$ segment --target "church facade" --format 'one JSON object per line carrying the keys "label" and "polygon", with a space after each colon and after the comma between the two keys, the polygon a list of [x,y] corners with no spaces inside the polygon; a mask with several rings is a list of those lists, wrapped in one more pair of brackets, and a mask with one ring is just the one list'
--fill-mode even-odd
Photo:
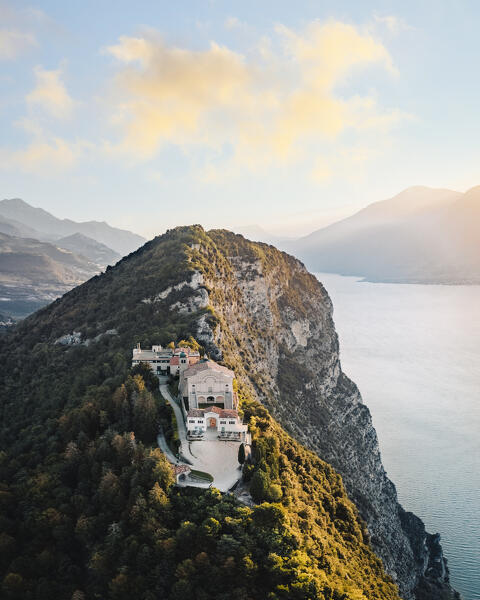
{"label": "church facade", "polygon": [[235,376],[233,371],[210,360],[203,360],[191,366],[184,371],[180,372],[179,391],[182,398],[189,410],[194,409],[202,409],[210,407],[216,407],[222,409],[237,410],[237,398],[233,386]]}

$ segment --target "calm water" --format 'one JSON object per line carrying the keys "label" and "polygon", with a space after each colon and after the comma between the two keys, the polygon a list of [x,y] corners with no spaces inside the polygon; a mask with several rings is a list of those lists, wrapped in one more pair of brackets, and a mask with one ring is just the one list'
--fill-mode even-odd
{"label": "calm water", "polygon": [[396,484],[400,502],[423,519],[429,532],[440,532],[445,553],[448,559],[452,583],[466,600],[480,599],[480,286],[450,286],[383,284],[361,282],[356,278],[327,274],[317,274],[328,291],[334,304],[334,319],[339,336],[343,370],[358,384],[365,402],[370,408],[378,435],[384,464],[390,477]]}

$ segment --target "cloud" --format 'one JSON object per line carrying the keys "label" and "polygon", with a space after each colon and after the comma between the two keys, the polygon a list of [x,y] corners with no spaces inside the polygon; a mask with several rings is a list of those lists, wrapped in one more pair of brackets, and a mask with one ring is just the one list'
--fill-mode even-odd
{"label": "cloud", "polygon": [[238,29],[247,29],[247,24],[241,21],[236,17],[232,16],[230,16],[225,19],[224,23],[224,27],[229,30]]}
{"label": "cloud", "polygon": [[385,15],[381,16],[375,13],[374,18],[375,23],[386,28],[391,34],[396,35],[405,30],[409,30],[413,29],[403,18],[393,15]]}
{"label": "cloud", "polygon": [[61,80],[62,70],[49,70],[43,69],[40,65],[34,69],[36,81],[36,87],[26,97],[27,104],[30,106],[38,106],[51,115],[58,118],[66,118],[70,116],[74,106],[74,102],[68,93],[64,84]]}
{"label": "cloud", "polygon": [[116,46],[109,47],[106,51],[127,66],[117,75],[116,85],[126,100],[115,107],[114,122],[123,126],[125,136],[122,145],[145,157],[152,156],[163,142],[171,142],[180,145],[207,141],[209,127],[207,123],[215,116],[217,123],[212,125],[210,141],[214,139],[218,125],[227,118],[227,114],[242,114],[253,101],[250,90],[252,85],[250,72],[242,56],[212,42],[209,49],[201,52],[166,46],[161,39],[128,38],[122,37]]}
{"label": "cloud", "polygon": [[109,146],[112,151],[131,154],[140,160],[152,158],[163,145],[172,144],[189,153],[194,148],[205,148],[228,155],[228,170],[232,171],[232,163],[252,170],[281,162],[294,162],[310,153],[317,156],[322,144],[337,140],[348,130],[361,134],[367,128],[384,132],[405,117],[398,108],[383,109],[374,95],[360,96],[346,93],[352,74],[369,68],[393,76],[397,75],[392,58],[384,45],[367,30],[336,21],[321,22],[315,21],[299,32],[278,24],[272,39],[262,39],[255,52],[246,56],[213,42],[205,50],[192,50],[169,45],[156,33],[151,32],[141,37],[124,37],[104,51],[117,60],[118,71],[115,81],[115,103],[111,123],[120,133],[119,143]]}
{"label": "cloud", "polygon": [[323,157],[316,158],[316,160],[310,174],[313,181],[318,183],[322,183],[330,179],[332,175],[332,171],[331,168]]}
{"label": "cloud", "polygon": [[26,172],[31,173],[51,175],[52,170],[64,170],[72,167],[84,148],[82,143],[72,143],[60,138],[53,137],[45,140],[40,138],[36,138],[31,141],[28,146],[22,149],[12,151],[11,149],[0,148],[0,164],[2,169],[17,169]]}
{"label": "cloud", "polygon": [[14,30],[8,30],[4,29],[0,31],[0,60],[12,60],[29,48],[36,45],[36,37],[32,34]]}

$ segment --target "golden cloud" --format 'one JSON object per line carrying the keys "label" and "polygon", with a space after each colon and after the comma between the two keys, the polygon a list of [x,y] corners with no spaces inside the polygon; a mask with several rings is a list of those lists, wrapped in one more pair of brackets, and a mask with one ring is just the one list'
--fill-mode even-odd
{"label": "golden cloud", "polygon": [[74,106],[74,102],[68,93],[64,84],[61,79],[62,73],[62,69],[54,70],[46,70],[39,66],[34,69],[36,82],[36,86],[26,97],[27,105],[40,107],[52,116],[59,118],[65,118],[70,116]]}
{"label": "golden cloud", "polygon": [[212,42],[208,49],[196,51],[167,45],[158,35],[152,33],[143,37],[121,37],[118,43],[105,50],[122,64],[115,80],[117,93],[123,100],[116,105],[115,124],[121,126],[122,138],[115,150],[129,153],[141,159],[154,156],[163,143],[172,143],[187,149],[190,145],[206,145],[214,148],[231,147],[235,161],[251,167],[281,160],[293,160],[305,153],[306,147],[335,139],[346,130],[360,132],[366,128],[385,130],[405,115],[396,109],[382,110],[374,97],[345,96],[337,93],[337,87],[344,82],[354,70],[374,66],[392,74],[396,73],[392,59],[386,48],[368,32],[347,24],[333,21],[327,23],[313,22],[301,33],[277,25],[275,40],[263,40],[256,55],[247,57]]}
{"label": "golden cloud", "polygon": [[53,168],[63,170],[72,167],[76,160],[81,150],[80,146],[66,141],[60,138],[54,138],[47,140],[35,139],[26,147],[15,151],[10,149],[0,149],[0,160],[2,168],[12,169],[13,168],[26,172],[41,174],[46,173],[50,174]]}

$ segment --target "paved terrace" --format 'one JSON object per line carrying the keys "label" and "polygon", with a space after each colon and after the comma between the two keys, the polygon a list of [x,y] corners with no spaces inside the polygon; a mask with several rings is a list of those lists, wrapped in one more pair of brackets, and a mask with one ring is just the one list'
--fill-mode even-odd
{"label": "paved terrace", "polygon": [[[220,441],[216,438],[217,432],[207,440],[189,442],[182,411],[178,403],[171,395],[167,383],[167,378],[160,377],[160,392],[167,402],[172,406],[177,420],[180,443],[180,455],[190,463],[193,469],[209,473],[214,479],[212,485],[221,491],[226,492],[237,482],[241,475],[241,470],[237,459],[239,443],[235,442]],[[159,435],[158,443],[160,448],[164,451],[171,462],[178,462],[169,449],[166,453],[161,444],[166,445],[163,435]],[[198,487],[208,487],[208,485],[200,484],[192,484]]]}

